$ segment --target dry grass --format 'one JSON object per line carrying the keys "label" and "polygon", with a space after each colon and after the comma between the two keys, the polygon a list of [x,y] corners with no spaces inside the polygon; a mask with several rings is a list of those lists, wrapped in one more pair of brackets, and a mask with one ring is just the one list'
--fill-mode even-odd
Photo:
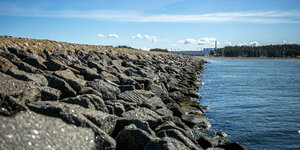
{"label": "dry grass", "polygon": [[77,49],[82,50],[86,52],[91,51],[99,51],[105,53],[113,53],[117,54],[124,53],[132,53],[137,54],[135,53],[153,54],[174,55],[174,54],[165,53],[159,52],[152,52],[139,50],[135,49],[121,48],[116,48],[111,46],[91,45],[82,44],[78,44],[63,42],[53,41],[44,39],[40,39],[20,38],[16,38],[9,36],[0,36],[0,49],[6,49],[7,47],[11,47],[20,49],[25,50],[25,51],[30,49],[35,50],[39,53],[42,53],[44,49],[51,51],[58,50],[69,50],[74,52]]}

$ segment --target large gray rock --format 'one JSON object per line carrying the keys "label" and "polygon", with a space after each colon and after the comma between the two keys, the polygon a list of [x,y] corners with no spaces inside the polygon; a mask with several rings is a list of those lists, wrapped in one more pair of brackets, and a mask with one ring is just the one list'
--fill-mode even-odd
{"label": "large gray rock", "polygon": [[[0,73],[0,83],[6,86],[0,86],[0,94],[4,96],[12,96],[18,99],[23,102],[27,102],[41,100],[58,100],[60,97],[61,93],[59,90],[51,88],[46,86],[42,86],[39,83],[31,81],[24,81],[18,80],[2,73]],[[47,83],[47,79],[46,81],[42,81],[46,83]],[[42,79],[44,80],[44,78],[42,75]]]}
{"label": "large gray rock", "polygon": [[33,81],[43,86],[46,85],[48,85],[48,83],[45,77],[39,74],[28,73],[18,69],[17,67],[8,60],[0,56],[0,71],[9,75],[17,79],[25,81]]}
{"label": "large gray rock", "polygon": [[99,96],[101,98],[102,98],[102,94],[99,92],[90,87],[84,87],[77,93],[81,95],[86,94],[93,94]]}
{"label": "large gray rock", "polygon": [[173,112],[167,108],[165,107],[157,109],[153,110],[158,114],[163,117],[169,117],[170,118],[171,117],[172,119],[173,115]]}
{"label": "large gray rock", "polygon": [[118,116],[120,116],[125,112],[125,108],[124,105],[119,102],[106,101],[105,103],[109,106],[113,107],[112,108],[113,115],[114,114]]}
{"label": "large gray rock", "polygon": [[133,102],[137,104],[137,105],[141,105],[145,103],[147,100],[147,99],[144,95],[137,92],[137,90],[132,90],[134,91],[126,91],[119,94],[118,97],[120,99],[122,99],[129,102]]}
{"label": "large gray rock", "polygon": [[162,85],[152,84],[147,87],[147,91],[148,90],[152,91],[155,95],[161,98],[165,103],[168,102],[167,100],[169,96],[168,93],[168,91],[162,83],[160,84]]}
{"label": "large gray rock", "polygon": [[27,102],[39,100],[41,99],[41,94],[40,90],[38,86],[35,82],[29,81],[23,81],[17,80],[10,76],[4,74],[0,72],[0,85],[1,83],[0,89],[0,93],[3,97],[10,96],[20,99],[21,102]]}
{"label": "large gray rock", "polygon": [[62,102],[64,102],[72,104],[76,104],[86,108],[97,110],[104,112],[108,112],[107,108],[103,100],[99,97],[93,94],[85,94],[83,95],[79,95],[75,97],[71,97],[60,100]]}
{"label": "large gray rock", "polygon": [[12,116],[20,112],[21,111],[25,111],[29,109],[25,106],[26,105],[22,103],[17,99],[11,96],[7,96],[5,97],[0,97],[0,115],[7,116]]}
{"label": "large gray rock", "polygon": [[157,134],[158,137],[171,137],[176,139],[180,141],[185,144],[185,145],[191,149],[196,150],[198,150],[203,149],[201,147],[197,145],[191,140],[182,133],[179,131],[175,129],[170,129],[166,130],[162,130],[159,132]]}
{"label": "large gray rock", "polygon": [[98,63],[89,61],[88,63],[88,67],[92,68],[96,68],[98,72],[102,72],[107,70],[107,68]]}
{"label": "large gray rock", "polygon": [[67,69],[67,66],[62,63],[61,63],[58,61],[54,59],[49,59],[46,63],[45,61],[45,65],[46,65],[48,70],[52,71],[65,70]]}
{"label": "large gray rock", "polygon": [[234,143],[230,143],[218,146],[218,147],[223,148],[226,150],[234,150],[232,149],[237,150],[247,150],[244,146],[237,142],[232,142]]}
{"label": "large gray rock", "polygon": [[31,112],[25,112],[12,118],[4,117],[0,117],[1,126],[0,127],[0,149],[50,149],[92,149],[103,148],[107,146],[114,149],[115,145],[102,145],[98,142],[99,136],[97,137],[91,129],[79,127],[65,123],[60,119],[45,116]]}
{"label": "large gray rock", "polygon": [[190,114],[186,114],[182,116],[182,120],[189,126],[195,126],[200,128],[207,129],[211,128],[211,124],[209,123],[207,118],[205,116],[198,114],[200,115]]}
{"label": "large gray rock", "polygon": [[16,55],[20,58],[25,62],[39,69],[46,70],[44,69],[48,69],[47,68],[41,61],[39,57],[36,53],[35,51],[31,50],[29,51],[32,53],[29,53],[23,50],[12,48],[8,48],[8,50],[12,53]]}
{"label": "large gray rock", "polygon": [[160,139],[157,138],[153,140],[148,142],[144,149],[147,150],[190,150],[187,146],[178,140],[175,139],[170,137],[164,137]]}
{"label": "large gray rock", "polygon": [[165,106],[161,99],[157,97],[153,97],[154,95],[154,94],[148,91],[142,90],[133,90],[131,91],[126,91],[119,94],[118,97],[119,98],[129,102],[133,102],[140,106],[145,107],[152,109],[164,108]]}
{"label": "large gray rock", "polygon": [[79,74],[83,75],[85,80],[87,80],[91,81],[95,79],[102,79],[102,76],[101,75],[97,73],[98,72],[90,68],[84,66],[78,65],[73,65],[75,66],[71,66],[76,69],[81,73]]}
{"label": "large gray rock", "polygon": [[74,90],[79,91],[80,91],[81,88],[85,85],[86,81],[76,77],[74,73],[70,70],[69,69],[67,70],[56,71],[52,74],[66,81]]}
{"label": "large gray rock", "polygon": [[127,126],[121,131],[120,132],[116,138],[117,142],[117,149],[144,149],[144,148],[149,141],[153,140],[154,137],[149,134],[146,132],[138,128],[133,124]]}
{"label": "large gray rock", "polygon": [[28,81],[33,81],[37,83],[42,86],[46,86],[48,85],[48,81],[47,80],[43,75],[31,73],[28,73],[21,70],[14,69],[10,69],[5,73],[19,80]]}
{"label": "large gray rock", "polygon": [[174,116],[180,117],[184,114],[186,113],[181,109],[181,107],[179,105],[174,102],[172,103],[170,103],[166,104],[166,107],[170,110],[172,111]]}
{"label": "large gray rock", "polygon": [[184,135],[192,140],[192,141],[197,142],[195,141],[194,140],[192,135],[189,131],[189,129],[185,128],[181,128],[177,126],[174,122],[170,121],[167,121],[157,127],[156,128],[154,131],[157,133],[160,131],[166,130],[173,129],[177,130],[184,134]]}
{"label": "large gray rock", "polygon": [[148,122],[151,128],[156,127],[161,121],[162,123],[162,119],[161,116],[160,116],[155,112],[147,108],[136,108],[136,109],[128,111],[124,113],[123,112],[123,117],[127,119],[132,119],[133,121],[133,119],[137,120],[144,121]]}
{"label": "large gray rock", "polygon": [[21,60],[37,68],[42,70],[46,70],[47,69],[46,65],[44,65],[41,61],[41,60],[38,56],[34,57],[35,56],[31,56],[27,57]]}
{"label": "large gray rock", "polygon": [[5,73],[9,70],[13,69],[17,69],[17,67],[8,60],[0,56],[0,71],[4,73]]}
{"label": "large gray rock", "polygon": [[101,93],[104,100],[115,99],[116,99],[116,96],[120,93],[120,89],[114,85],[110,83],[106,82],[103,80],[96,79],[93,81],[88,81],[86,84],[86,86],[91,87],[97,91]]}
{"label": "large gray rock", "polygon": [[45,73],[45,77],[46,77],[48,81],[48,85],[53,88],[55,88],[61,91],[62,93],[61,97],[63,98],[67,97],[71,97],[76,96],[76,93],[68,83],[64,80],[52,75],[46,74]]}
{"label": "large gray rock", "polygon": [[122,85],[134,85],[136,89],[142,89],[141,85],[136,81],[130,77],[124,74],[117,74],[118,79],[119,78],[121,86]]}
{"label": "large gray rock", "polygon": [[104,102],[108,105],[112,105],[114,103],[119,103],[123,105],[125,109],[125,111],[133,110],[134,109],[138,107],[136,103],[124,101],[125,100],[107,100]]}
{"label": "large gray rock", "polygon": [[93,129],[93,130],[99,134],[103,134],[103,131],[109,134],[113,132],[116,122],[118,118],[117,116],[98,111],[91,109],[87,109],[82,107],[78,105],[63,103],[64,102],[43,101],[39,101],[41,102],[36,102],[27,104],[28,107],[32,110],[39,113],[50,116],[58,117],[69,123],[84,127],[88,127]]}
{"label": "large gray rock", "polygon": [[56,89],[45,86],[46,87],[39,87],[41,92],[41,100],[53,100],[55,101],[60,99],[61,91],[60,91]]}
{"label": "large gray rock", "polygon": [[122,61],[123,60],[117,59],[119,60],[111,60],[111,63],[113,67],[114,68],[120,73],[124,72],[124,70],[127,70],[121,65]]}
{"label": "large gray rock", "polygon": [[117,122],[115,129],[112,134],[113,137],[117,136],[118,133],[127,126],[131,124],[133,124],[138,128],[148,133],[149,134],[154,136],[155,134],[150,127],[148,122],[135,119],[120,118]]}
{"label": "large gray rock", "polygon": [[23,50],[11,47],[8,47],[7,50],[11,53],[12,53],[22,59],[27,57],[31,56],[29,53]]}
{"label": "large gray rock", "polygon": [[1,53],[0,55],[5,58],[11,62],[19,68],[19,70],[22,70],[26,72],[33,73],[37,73],[41,72],[40,70],[30,65],[25,62],[21,61],[22,60],[15,55],[11,53]]}
{"label": "large gray rock", "polygon": [[102,71],[101,74],[103,78],[103,79],[108,80],[114,83],[119,84],[120,84],[120,82],[119,78],[111,74],[106,71]]}
{"label": "large gray rock", "polygon": [[198,139],[197,140],[198,143],[202,148],[207,149],[207,148],[217,146],[218,142],[217,140],[206,136],[203,136]]}

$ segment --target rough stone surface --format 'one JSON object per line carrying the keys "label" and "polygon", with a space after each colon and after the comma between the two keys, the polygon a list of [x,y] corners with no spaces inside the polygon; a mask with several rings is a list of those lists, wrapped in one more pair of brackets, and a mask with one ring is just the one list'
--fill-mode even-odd
{"label": "rough stone surface", "polygon": [[[14,38],[10,36],[0,36],[0,74],[0,117],[8,116],[12,119],[19,116],[21,111],[32,111],[48,116],[59,118],[64,121],[66,126],[74,126],[94,132],[94,144],[88,146],[98,146],[94,149],[116,149],[119,142],[118,149],[201,149],[194,137],[199,137],[202,131],[208,129],[210,125],[204,115],[206,109],[193,99],[201,96],[197,91],[199,87],[198,79],[204,67],[204,61],[196,57],[156,52],[147,52],[131,49],[125,46],[116,47],[74,44],[45,40]],[[209,149],[217,149],[223,146],[227,146],[231,143],[224,137],[216,136],[218,143]],[[92,149],[89,147],[76,147],[66,148],[62,146],[54,149]],[[19,125],[25,125],[28,121],[23,121]],[[197,141],[203,145],[205,141]],[[48,149],[45,147],[37,149]],[[50,132],[52,127],[48,127]]]}
{"label": "rough stone surface", "polygon": [[203,149],[199,146],[198,146],[191,140],[179,131],[175,129],[169,129],[167,130],[163,130],[157,133],[157,136],[160,137],[171,137],[177,139],[183,143],[188,147],[191,149],[196,150]]}
{"label": "rough stone surface", "polygon": [[181,128],[177,126],[174,122],[170,121],[167,121],[157,127],[154,131],[157,133],[160,131],[166,130],[173,129],[177,130],[184,134],[185,136],[190,138],[191,139],[194,137],[189,133],[191,132],[188,132],[185,128]]}
{"label": "rough stone surface", "polygon": [[187,125],[201,127],[199,128],[207,129],[211,127],[210,123],[208,122],[207,118],[201,115],[187,114],[188,115],[184,115],[183,114],[182,119]]}
{"label": "rough stone surface", "polygon": [[148,122],[135,119],[132,119],[120,118],[117,122],[115,129],[112,135],[112,136],[116,136],[123,128],[131,124],[134,124],[136,128],[138,128],[146,132],[151,135],[155,135],[154,130],[153,132],[148,123]]}
{"label": "rough stone surface", "polygon": [[25,105],[15,98],[11,96],[6,96],[8,97],[0,97],[0,115],[7,116],[12,116],[18,113],[18,112],[28,110],[28,109]]}
{"label": "rough stone surface", "polygon": [[72,104],[77,104],[83,107],[91,109],[98,110],[104,112],[108,112],[107,108],[103,100],[99,97],[93,94],[87,94],[83,95],[80,95],[75,97],[71,97],[60,100],[62,102],[64,102]]}
{"label": "rough stone surface", "polygon": [[148,142],[144,149],[147,150],[190,150],[187,146],[178,140],[174,139],[176,138],[165,137],[164,138],[158,139],[153,140]]}
{"label": "rough stone surface", "polygon": [[63,70],[59,71],[55,71],[53,74],[58,77],[66,81],[74,90],[78,91],[85,85],[86,81],[76,77],[74,73],[70,70]]}
{"label": "rough stone surface", "polygon": [[87,80],[91,81],[95,79],[100,79],[103,77],[97,73],[98,72],[94,70],[87,67],[82,66],[78,65],[74,65],[76,66],[72,66],[79,71],[81,75],[83,75],[85,80]]}
{"label": "rough stone surface", "polygon": [[42,102],[36,102],[28,104],[27,104],[30,109],[38,113],[39,113],[50,116],[58,117],[69,123],[84,127],[89,127],[98,132],[99,130],[100,129],[104,131],[109,134],[113,132],[118,117],[113,115],[91,109],[87,109],[77,105],[64,103],[62,102],[44,101],[40,101]]}
{"label": "rough stone surface", "polygon": [[3,97],[8,96],[16,97],[17,98],[24,102],[34,101],[39,99],[41,98],[41,94],[40,91],[35,83],[31,81],[26,82],[18,80],[15,79],[11,77],[0,72],[0,84],[6,86],[0,86],[0,93]]}
{"label": "rough stone surface", "polygon": [[58,100],[60,99],[61,91],[58,90],[53,88],[47,87],[41,87],[41,100]]}
{"label": "rough stone surface", "polygon": [[113,114],[118,115],[116,116],[120,116],[125,112],[125,108],[123,104],[119,102],[106,101],[106,104],[112,107]]}
{"label": "rough stone surface", "polygon": [[44,65],[38,57],[28,56],[30,57],[27,57],[21,60],[37,68],[42,70],[46,70],[47,69],[46,65]]}
{"label": "rough stone surface", "polygon": [[218,143],[219,142],[214,139],[209,137],[203,136],[204,137],[200,137],[197,141],[202,148],[206,149],[207,148],[216,146]]}
{"label": "rough stone surface", "polygon": [[152,97],[154,96],[153,93],[149,93],[148,91],[142,90],[133,90],[131,91],[126,91],[119,94],[118,97],[120,99],[122,99],[129,102],[133,102],[140,106],[145,107],[152,109],[162,108],[166,106],[164,104],[159,97]]}
{"label": "rough stone surface", "polygon": [[223,145],[218,146],[218,147],[223,148],[226,150],[233,150],[231,149],[238,150],[248,150],[246,148],[239,143],[238,142],[235,142],[231,143]]}
{"label": "rough stone surface", "polygon": [[0,117],[0,123],[1,121],[0,130],[0,149],[4,150],[7,149],[94,149],[102,146],[98,144],[94,133],[91,129],[78,127],[74,125],[67,124],[60,119],[45,116],[37,114],[33,112],[24,112],[12,118]]}
{"label": "rough stone surface", "polygon": [[127,126],[121,131],[120,132],[116,138],[117,142],[117,149],[144,149],[144,148],[149,141],[153,140],[153,137],[146,132],[140,129],[136,128],[137,127],[133,124],[132,124],[128,126]]}
{"label": "rough stone surface", "polygon": [[133,119],[137,120],[146,121],[150,124],[151,127],[157,126],[159,122],[163,121],[162,120],[161,116],[160,116],[155,112],[149,109],[145,108],[136,108],[136,109],[128,111],[123,114],[123,117],[128,119],[135,120]]}
{"label": "rough stone surface", "polygon": [[48,81],[47,80],[43,75],[31,73],[28,73],[21,70],[14,69],[10,69],[5,73],[15,78],[16,79],[26,81],[32,81],[37,83],[41,85],[42,86],[46,86],[48,85]]}
{"label": "rough stone surface", "polygon": [[97,91],[101,93],[104,100],[112,99],[116,99],[116,96],[120,93],[120,89],[117,87],[109,83],[104,81],[104,80],[95,79],[94,81],[90,81],[85,84],[90,87],[91,87]]}
{"label": "rough stone surface", "polygon": [[167,101],[168,96],[169,97],[167,89],[163,86],[163,84],[159,86],[159,85],[156,84],[152,84],[148,86],[147,89],[153,92],[153,93],[164,101]]}
{"label": "rough stone surface", "polygon": [[84,94],[93,94],[99,96],[101,98],[102,98],[102,94],[90,87],[83,87],[79,92],[79,94],[83,95]]}
{"label": "rough stone surface", "polygon": [[71,97],[76,96],[76,93],[72,88],[66,81],[55,76],[46,74],[45,77],[46,77],[48,81],[48,85],[53,88],[55,88],[61,91],[62,93],[61,97],[63,98],[67,97]]}

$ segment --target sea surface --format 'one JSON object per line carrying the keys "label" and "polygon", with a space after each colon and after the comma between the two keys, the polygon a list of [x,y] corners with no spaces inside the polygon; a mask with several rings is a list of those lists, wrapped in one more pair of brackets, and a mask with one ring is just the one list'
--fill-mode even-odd
{"label": "sea surface", "polygon": [[300,120],[300,60],[273,60],[251,59],[207,59],[206,69],[203,73],[203,77],[199,78],[206,84],[201,86],[199,92],[206,98],[199,100],[202,105],[212,107],[207,111],[206,115],[212,125],[212,131],[222,131],[228,134],[228,139],[232,141],[236,141],[240,143],[250,150],[267,149],[300,149]]}

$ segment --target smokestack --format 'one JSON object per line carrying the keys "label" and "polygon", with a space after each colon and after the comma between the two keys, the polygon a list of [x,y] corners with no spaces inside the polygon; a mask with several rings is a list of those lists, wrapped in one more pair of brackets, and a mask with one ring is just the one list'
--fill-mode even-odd
{"label": "smokestack", "polygon": [[215,41],[215,50],[217,50],[217,41]]}

